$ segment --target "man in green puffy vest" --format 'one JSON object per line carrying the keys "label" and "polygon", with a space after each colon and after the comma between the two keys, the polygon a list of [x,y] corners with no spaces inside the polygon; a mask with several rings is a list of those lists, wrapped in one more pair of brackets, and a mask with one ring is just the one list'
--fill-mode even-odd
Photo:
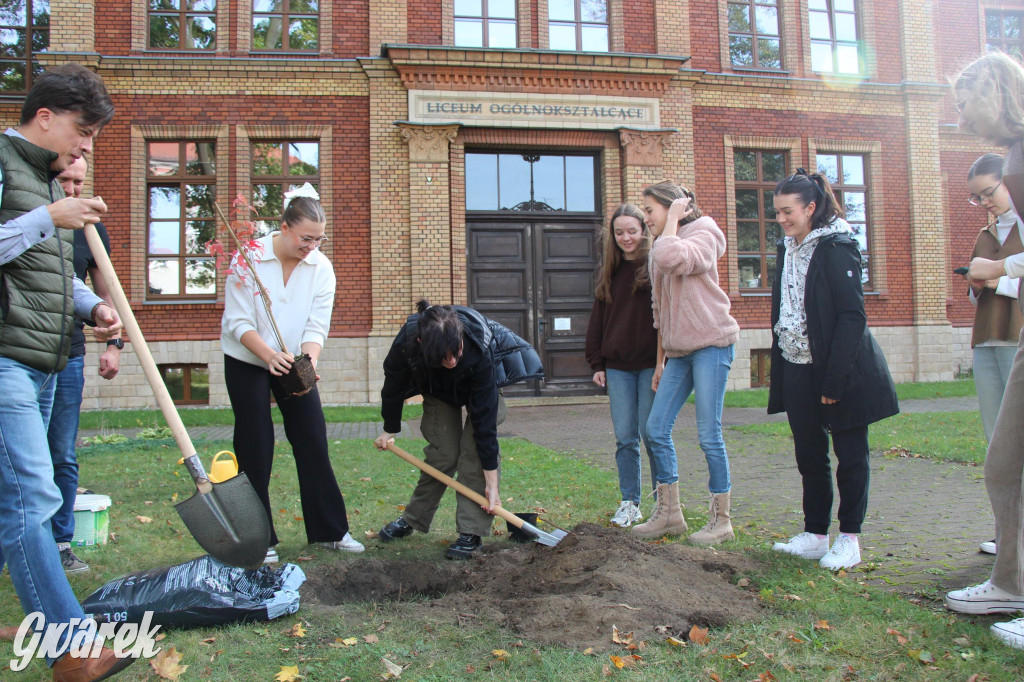
{"label": "man in green puffy vest", "polygon": [[117,313],[74,276],[72,231],[97,222],[107,209],[102,200],[66,197],[55,177],[74,161],[92,151],[93,138],[112,117],[115,109],[99,76],[76,64],[65,64],[39,76],[25,100],[19,126],[0,136],[0,387],[0,566],[5,561],[24,613],[42,615],[43,624],[36,631],[56,636],[57,645],[41,652],[52,667],[54,680],[73,681],[104,679],[130,664],[132,658],[119,659],[106,647],[89,656],[97,625],[86,617],[65,576],[49,521],[62,502],[55,480],[46,436],[56,377],[65,364],[76,317],[94,324],[101,339],[122,328]]}

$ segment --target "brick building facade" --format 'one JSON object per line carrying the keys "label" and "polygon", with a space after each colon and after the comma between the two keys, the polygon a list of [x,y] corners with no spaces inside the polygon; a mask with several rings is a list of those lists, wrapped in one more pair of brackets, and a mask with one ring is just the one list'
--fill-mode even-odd
{"label": "brick building facade", "polygon": [[[251,200],[266,229],[280,216],[280,192],[307,179],[319,187],[328,218],[326,253],[336,268],[338,288],[330,338],[319,366],[325,403],[375,402],[382,381],[381,362],[397,329],[419,297],[473,305],[515,328],[541,349],[550,377],[539,395],[591,391],[581,341],[591,303],[590,274],[598,259],[595,233],[620,201],[639,202],[643,186],[666,178],[694,187],[703,209],[718,221],[729,240],[719,271],[742,329],[729,386],[755,385],[769,340],[769,291],[776,230],[764,192],[796,167],[821,168],[836,178],[865,252],[867,316],[898,381],[946,379],[970,365],[970,308],[964,283],[950,271],[966,262],[977,231],[987,223],[983,210],[966,204],[966,170],[986,145],[957,131],[946,79],[986,48],[1021,49],[1020,0],[339,0],[49,0],[25,0],[22,14],[0,19],[21,30],[21,47],[0,56],[0,116],[13,125],[33,69],[72,60],[94,67],[107,83],[118,113],[97,140],[87,191],[105,198],[116,267],[155,356],[194,401],[216,405],[227,405],[219,338],[224,284],[202,247],[216,231],[211,201],[227,208],[238,193]],[[89,352],[85,408],[151,405],[151,394],[130,351],[115,382],[99,381]]]}

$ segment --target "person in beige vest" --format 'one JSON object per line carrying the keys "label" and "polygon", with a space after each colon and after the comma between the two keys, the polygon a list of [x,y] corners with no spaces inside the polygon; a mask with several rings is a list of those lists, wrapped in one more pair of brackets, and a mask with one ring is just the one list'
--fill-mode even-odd
{"label": "person in beige vest", "polygon": [[[969,291],[970,301],[976,306],[971,343],[973,354],[973,373],[986,440],[991,441],[1022,326],[1022,317],[1017,304],[1019,279],[1004,275],[990,280],[972,282]],[[1002,182],[1003,156],[986,153],[972,164],[968,174],[969,204],[986,208],[992,221],[979,232],[970,258],[999,260],[1023,251],[1020,219],[1012,207],[1009,194]],[[996,554],[995,539],[980,543],[979,551],[990,554]]]}
{"label": "person in beige vest", "polygon": [[[1024,405],[1024,345],[1019,343],[985,460],[984,479],[995,518],[998,550],[990,579],[980,584],[949,592],[944,599],[946,607],[954,611],[971,614],[1013,613],[1024,610],[1024,422],[1021,418]],[[959,126],[994,144],[1009,148],[1003,167],[1002,183],[1009,193],[1011,204],[1017,208],[1024,206],[1024,67],[1005,54],[994,52],[985,55],[966,67],[953,82],[954,101],[960,116]],[[970,266],[967,278],[978,281],[991,280],[1002,276],[1017,277],[1024,275],[1024,253],[1000,259],[975,258]],[[991,630],[994,636],[1013,648],[1024,649],[1024,617],[993,624]]]}

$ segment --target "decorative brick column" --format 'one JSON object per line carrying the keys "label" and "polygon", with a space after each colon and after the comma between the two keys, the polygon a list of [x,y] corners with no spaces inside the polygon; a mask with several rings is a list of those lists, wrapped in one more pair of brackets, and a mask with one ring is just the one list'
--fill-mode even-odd
{"label": "decorative brick column", "polygon": [[63,52],[80,53],[95,53],[95,28],[96,20],[94,3],[77,0],[52,0],[50,7],[51,26],[50,31],[50,42],[51,50]]}
{"label": "decorative brick column", "polygon": [[947,227],[944,218],[939,132],[939,108],[947,87],[937,82],[933,39],[933,2],[900,2],[901,40],[905,69],[904,93],[907,149],[911,250],[911,289],[914,293],[913,320],[918,363],[915,381],[952,380],[953,366],[953,335],[946,311],[947,277],[948,268],[946,244]]}
{"label": "decorative brick column", "polygon": [[645,187],[668,178],[663,161],[663,151],[666,143],[676,130],[648,130],[619,128],[620,144],[623,148],[622,163],[622,195],[625,202],[639,204],[642,200],[642,192]]}
{"label": "decorative brick column", "polygon": [[413,299],[427,298],[436,303],[451,303],[453,298],[451,257],[452,253],[451,225],[449,149],[459,130],[459,124],[417,124],[397,122],[401,135],[408,144],[409,160],[409,172],[411,287]]}
{"label": "decorative brick column", "polygon": [[369,45],[372,55],[378,55],[382,44],[404,44],[408,42],[407,0],[369,0]]}

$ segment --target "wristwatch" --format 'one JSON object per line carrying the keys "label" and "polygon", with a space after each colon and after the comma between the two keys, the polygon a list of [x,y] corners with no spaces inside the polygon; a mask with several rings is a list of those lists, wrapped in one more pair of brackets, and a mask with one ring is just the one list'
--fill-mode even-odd
{"label": "wristwatch", "polygon": [[114,346],[120,350],[124,350],[125,344],[122,338],[113,338],[115,339],[110,339],[106,341],[106,346]]}

